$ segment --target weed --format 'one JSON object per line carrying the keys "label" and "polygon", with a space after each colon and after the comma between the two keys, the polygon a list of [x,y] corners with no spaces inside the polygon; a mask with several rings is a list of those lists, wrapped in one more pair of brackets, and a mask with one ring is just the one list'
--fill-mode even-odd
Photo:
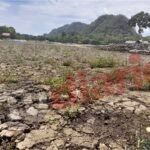
{"label": "weed", "polygon": [[1,75],[0,76],[0,83],[17,83],[18,81],[17,76],[11,73],[6,73]]}
{"label": "weed", "polygon": [[17,55],[15,58],[16,64],[20,64],[24,63],[24,60],[22,56],[21,55]]}
{"label": "weed", "polygon": [[101,57],[95,60],[96,61],[91,61],[90,64],[91,68],[105,68],[110,67],[111,68],[116,66],[117,64],[117,63],[114,59],[110,57],[106,58],[105,57]]}
{"label": "weed", "polygon": [[78,117],[79,113],[80,114],[79,110],[80,106],[80,104],[75,104],[75,105],[68,107],[65,108],[65,115],[67,115],[70,119],[74,119],[74,118]]}
{"label": "weed", "polygon": [[50,77],[48,78],[43,81],[45,85],[50,85],[53,87],[51,88],[56,88],[64,84],[65,80],[65,78],[63,77]]}
{"label": "weed", "polygon": [[71,60],[67,60],[63,62],[63,66],[67,66],[65,67],[70,66],[72,65],[72,61]]}
{"label": "weed", "polygon": [[141,139],[140,145],[140,149],[143,150],[150,150],[150,139],[143,139],[142,141]]}
{"label": "weed", "polygon": [[143,82],[143,86],[142,84],[141,90],[148,91],[150,91],[150,81],[148,82],[149,81],[145,82],[147,81]]}

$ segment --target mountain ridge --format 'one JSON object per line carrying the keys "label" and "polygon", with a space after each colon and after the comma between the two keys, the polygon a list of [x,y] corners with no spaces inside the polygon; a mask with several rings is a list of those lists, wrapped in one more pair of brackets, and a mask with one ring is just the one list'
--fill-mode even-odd
{"label": "mountain ridge", "polygon": [[59,34],[66,33],[71,33],[71,32],[84,34],[101,33],[112,33],[123,34],[127,34],[136,35],[136,34],[135,30],[128,25],[128,18],[122,15],[102,15],[95,20],[89,24],[87,24],[80,22],[74,22],[70,24],[65,25],[58,28],[54,29],[47,35],[52,36]]}

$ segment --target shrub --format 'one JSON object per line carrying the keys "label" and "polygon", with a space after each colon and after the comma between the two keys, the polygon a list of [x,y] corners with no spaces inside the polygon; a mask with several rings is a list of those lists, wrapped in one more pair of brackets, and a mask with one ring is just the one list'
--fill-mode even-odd
{"label": "shrub", "polygon": [[71,60],[67,60],[63,62],[63,66],[71,66],[72,62]]}
{"label": "shrub", "polygon": [[141,90],[148,91],[150,91],[150,82],[146,81],[148,82],[144,82],[141,88]]}

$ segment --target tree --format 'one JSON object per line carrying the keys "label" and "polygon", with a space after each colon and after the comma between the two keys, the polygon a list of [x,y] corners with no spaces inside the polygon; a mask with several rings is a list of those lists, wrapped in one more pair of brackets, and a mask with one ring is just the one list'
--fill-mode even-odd
{"label": "tree", "polygon": [[130,18],[132,19],[129,20],[129,24],[131,27],[135,27],[138,26],[138,33],[141,35],[143,33],[143,29],[150,28],[150,14],[149,13],[145,13],[143,10],[142,12],[140,12]]}

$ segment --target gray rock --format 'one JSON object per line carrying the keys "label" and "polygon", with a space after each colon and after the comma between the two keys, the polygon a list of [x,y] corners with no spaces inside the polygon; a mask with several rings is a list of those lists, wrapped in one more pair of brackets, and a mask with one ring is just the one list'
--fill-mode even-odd
{"label": "gray rock", "polygon": [[0,125],[0,130],[3,130],[8,128],[8,127],[7,123],[4,123]]}
{"label": "gray rock", "polygon": [[0,137],[5,137],[3,136],[8,137],[12,137],[16,135],[18,133],[14,131],[4,130],[1,132],[0,133]]}
{"label": "gray rock", "polygon": [[23,89],[19,89],[13,92],[12,93],[13,96],[22,96],[25,92],[25,90]]}
{"label": "gray rock", "polygon": [[38,104],[36,107],[37,109],[42,110],[47,110],[49,108],[48,104]]}
{"label": "gray rock", "polygon": [[25,139],[23,139],[25,140],[17,144],[17,148],[21,150],[23,149],[27,149],[28,147],[28,149],[34,146],[35,145],[39,144],[40,143],[48,142],[55,139],[56,133],[55,131],[51,129],[46,129],[48,130],[33,130],[28,134],[27,135]]}
{"label": "gray rock", "polygon": [[17,101],[14,97],[8,96],[7,99],[7,103],[11,105],[18,103],[17,102]]}
{"label": "gray rock", "polygon": [[24,104],[32,104],[33,103],[32,96],[33,95],[29,95],[23,99]]}
{"label": "gray rock", "polygon": [[5,96],[1,96],[0,99],[0,103],[7,103],[11,105],[12,104],[16,104],[17,102],[17,101],[14,97],[10,96],[4,95],[4,93],[2,94]]}
{"label": "gray rock", "polygon": [[28,114],[32,116],[37,116],[38,112],[38,110],[33,107],[31,107],[26,111],[27,113]]}
{"label": "gray rock", "polygon": [[13,110],[12,113],[11,113],[8,115],[10,119],[14,121],[21,120],[22,120],[22,118],[19,113],[18,110]]}
{"label": "gray rock", "polygon": [[0,103],[6,103],[7,101],[7,96],[1,96],[0,99]]}
{"label": "gray rock", "polygon": [[44,92],[42,92],[38,94],[39,103],[40,102],[47,102],[47,94]]}
{"label": "gray rock", "polygon": [[50,90],[50,86],[46,85],[40,85],[40,88],[44,89],[45,91],[49,91]]}

